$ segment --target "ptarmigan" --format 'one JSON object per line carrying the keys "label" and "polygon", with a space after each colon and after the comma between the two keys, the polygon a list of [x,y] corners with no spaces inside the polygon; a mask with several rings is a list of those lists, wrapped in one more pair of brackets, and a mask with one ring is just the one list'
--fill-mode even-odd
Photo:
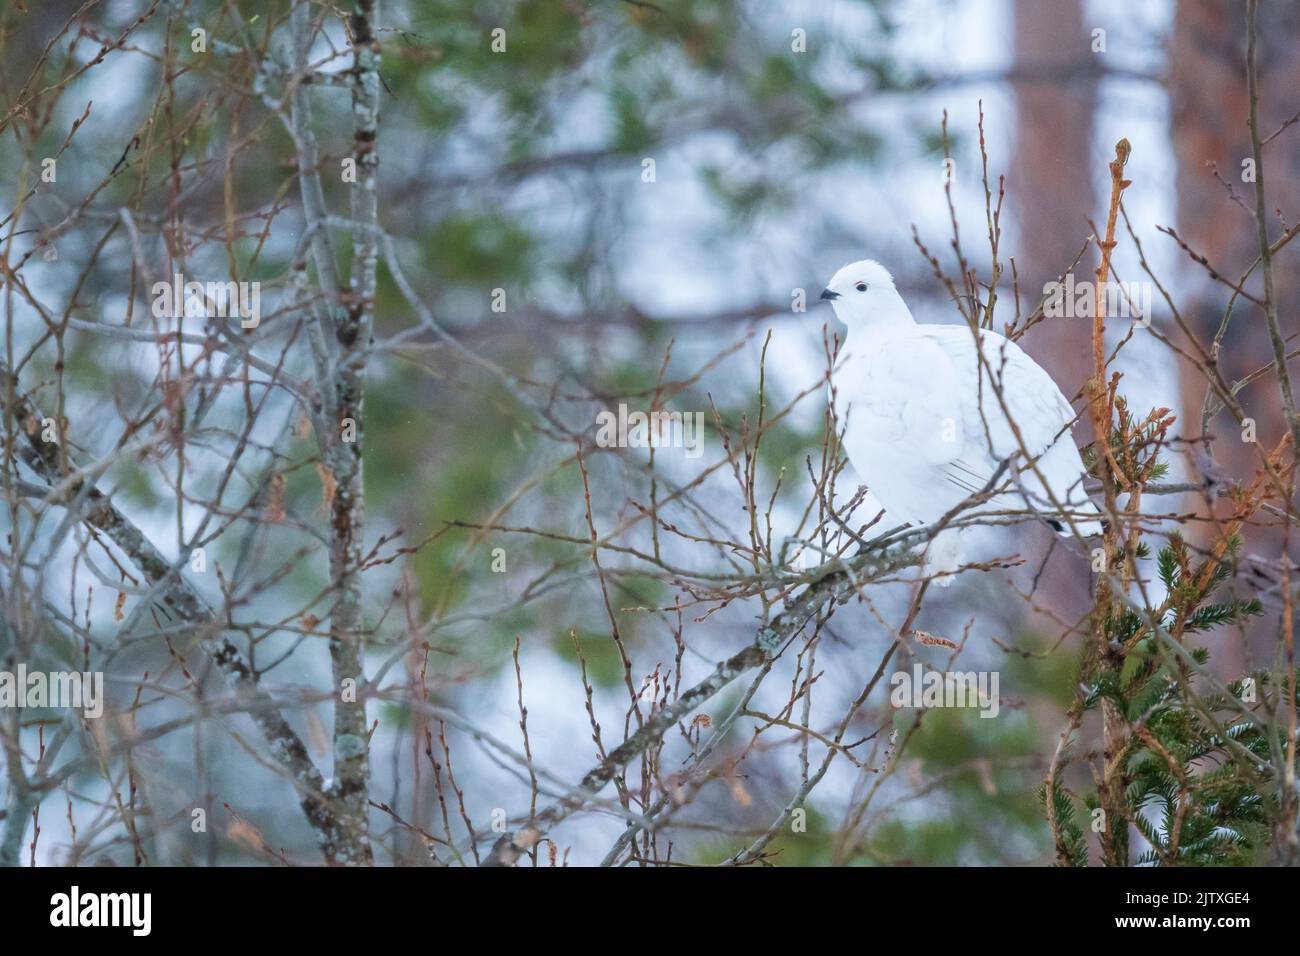
{"label": "ptarmigan", "polygon": [[[965,514],[1012,511],[1037,514],[1064,536],[1100,534],[1100,513],[1083,491],[1084,466],[1070,433],[1075,413],[1051,377],[1013,342],[993,331],[979,330],[981,361],[971,329],[964,325],[918,325],[897,291],[889,271],[873,260],[862,260],[839,269],[821,295],[848,329],[843,361],[834,373],[837,413],[845,431],[844,448],[856,472],[892,518],[915,525],[930,525],[988,484],[1004,460],[1012,461],[996,486],[1005,490]],[[964,550],[959,531],[938,535],[926,554],[926,573],[954,572],[961,564]],[[936,583],[952,583],[946,575]]]}

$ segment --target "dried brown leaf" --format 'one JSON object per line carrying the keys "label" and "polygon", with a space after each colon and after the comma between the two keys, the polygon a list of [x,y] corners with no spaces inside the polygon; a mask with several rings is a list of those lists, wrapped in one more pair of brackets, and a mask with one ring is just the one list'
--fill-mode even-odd
{"label": "dried brown leaf", "polygon": [[951,640],[920,630],[913,630],[912,635],[921,644],[927,646],[940,646],[951,649],[957,649],[959,645]]}
{"label": "dried brown leaf", "polygon": [[331,508],[337,489],[337,481],[332,470],[324,462],[317,462],[316,469],[322,485],[322,497],[318,512],[327,514]]}
{"label": "dried brown leaf", "polygon": [[276,523],[283,521],[286,515],[284,507],[284,496],[287,483],[284,474],[277,472],[271,476],[268,500],[263,511],[263,517],[267,522]]}

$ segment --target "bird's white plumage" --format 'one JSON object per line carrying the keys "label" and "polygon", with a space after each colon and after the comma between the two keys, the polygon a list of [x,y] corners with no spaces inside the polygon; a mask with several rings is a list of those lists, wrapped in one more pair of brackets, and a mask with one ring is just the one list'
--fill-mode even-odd
{"label": "bird's white plumage", "polygon": [[990,330],[973,331],[965,326],[917,325],[886,271],[875,262],[865,261],[841,268],[823,294],[848,328],[844,358],[833,375],[836,411],[845,430],[844,447],[856,472],[892,517],[914,524],[930,524],[986,486],[1005,459],[1013,462],[998,485],[1008,489],[972,511],[1031,511],[1051,521],[1064,533],[1093,534],[1100,530],[1097,511],[1082,490],[1083,465],[1069,431],[1076,414],[1049,375],[1015,343]]}

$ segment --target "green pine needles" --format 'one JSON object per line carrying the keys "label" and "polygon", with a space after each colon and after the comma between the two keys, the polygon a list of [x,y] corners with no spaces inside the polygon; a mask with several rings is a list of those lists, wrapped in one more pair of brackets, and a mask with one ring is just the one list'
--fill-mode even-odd
{"label": "green pine needles", "polygon": [[[1238,624],[1263,612],[1260,601],[1222,594],[1233,572],[1240,539],[1229,538],[1221,557],[1197,559],[1177,534],[1156,555],[1158,575],[1166,593],[1161,606],[1143,611],[1119,599],[1111,603],[1103,624],[1108,647],[1102,654],[1091,648],[1082,663],[1079,690],[1063,750],[1067,751],[1086,715],[1111,704],[1111,719],[1127,729],[1116,745],[1120,753],[1103,755],[1118,762],[1123,818],[1109,820],[1098,789],[1077,798],[1061,784],[1056,761],[1039,796],[1046,802],[1049,786],[1051,805],[1046,807],[1059,865],[1084,866],[1089,862],[1089,832],[1101,835],[1105,863],[1147,866],[1200,865],[1247,865],[1261,862],[1270,843],[1271,822],[1279,815],[1280,781],[1276,768],[1285,766],[1286,734],[1274,721],[1283,710],[1265,672],[1224,685],[1205,667],[1210,651],[1188,643],[1191,638]],[[1148,845],[1130,858],[1129,841],[1133,829]],[[1296,708],[1295,676],[1281,691]],[[1147,558],[1149,549],[1139,542],[1135,555]]]}

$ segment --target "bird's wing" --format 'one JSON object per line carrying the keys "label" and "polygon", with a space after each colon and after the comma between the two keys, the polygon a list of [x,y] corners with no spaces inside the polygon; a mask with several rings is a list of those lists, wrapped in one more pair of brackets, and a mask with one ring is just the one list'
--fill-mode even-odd
{"label": "bird's wing", "polygon": [[[1037,458],[1059,441],[1072,442],[1068,435],[1075,413],[1049,374],[1030,358],[1018,345],[995,332],[983,329],[980,334],[982,358],[976,351],[974,337],[967,326],[918,326],[921,337],[935,343],[948,357],[953,376],[948,386],[958,400],[962,441],[948,468],[954,478],[981,487],[990,479],[1000,462],[1015,454]],[[1076,482],[1082,470],[1080,461],[1078,470],[1068,477],[1071,484]]]}
{"label": "bird's wing", "polygon": [[953,436],[961,434],[961,401],[956,389],[935,386],[952,380],[956,373],[946,351],[936,342],[912,334],[887,336],[872,343],[871,351],[850,355],[836,375],[837,401],[842,418],[847,413],[850,444],[892,452],[888,457],[901,457],[914,464],[940,465],[953,459],[959,450]]}
{"label": "bird's wing", "polygon": [[877,493],[884,507],[908,522],[929,522],[989,485],[1002,462],[1015,456],[1015,472],[1005,477],[1015,485],[988,503],[993,510],[1028,508],[1068,534],[1072,526],[1089,535],[1100,526],[1083,486],[1085,470],[1070,430],[1076,414],[1050,376],[1013,342],[991,331],[981,332],[979,352],[971,331],[963,326],[916,325],[872,339],[870,351],[835,372],[841,419],[847,413],[845,447],[856,470]]}

